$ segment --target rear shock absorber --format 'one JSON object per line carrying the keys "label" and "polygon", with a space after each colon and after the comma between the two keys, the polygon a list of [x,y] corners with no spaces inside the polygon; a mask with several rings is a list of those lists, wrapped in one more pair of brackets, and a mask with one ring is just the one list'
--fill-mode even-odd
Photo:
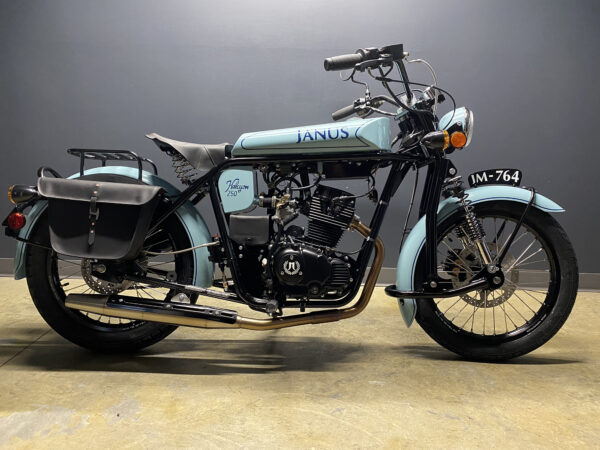
{"label": "rear shock absorber", "polygon": [[486,266],[492,263],[492,259],[484,240],[485,236],[485,231],[481,222],[476,216],[473,210],[472,202],[462,185],[462,176],[456,176],[448,181],[448,184],[453,183],[453,193],[458,199],[465,212],[465,226],[459,226],[456,232],[459,238],[466,238],[472,243],[476,245],[479,251],[481,259]]}

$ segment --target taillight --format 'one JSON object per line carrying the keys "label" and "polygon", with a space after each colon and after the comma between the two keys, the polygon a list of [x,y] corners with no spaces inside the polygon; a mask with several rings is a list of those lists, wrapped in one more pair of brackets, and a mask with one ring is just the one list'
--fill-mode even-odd
{"label": "taillight", "polygon": [[9,228],[13,230],[19,230],[24,227],[26,223],[26,219],[25,215],[19,212],[14,212],[9,215],[7,219],[7,223]]}

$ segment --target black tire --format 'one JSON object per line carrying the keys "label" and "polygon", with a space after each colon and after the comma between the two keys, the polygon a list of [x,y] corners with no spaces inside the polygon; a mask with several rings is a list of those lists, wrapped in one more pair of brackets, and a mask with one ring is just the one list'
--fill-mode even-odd
{"label": "black tire", "polygon": [[[56,252],[28,244],[26,252],[27,263],[26,268],[28,287],[35,306],[46,322],[59,334],[71,342],[91,350],[104,353],[132,353],[155,343],[165,338],[175,330],[177,326],[140,321],[128,321],[123,325],[116,326],[93,320],[84,313],[67,308],[64,304],[66,296],[56,272]],[[176,216],[172,214],[161,227],[171,238],[176,249],[187,248],[191,246],[184,229]],[[178,282],[188,284],[192,282],[194,263],[191,251],[176,256],[175,263]],[[32,241],[50,247],[47,213],[38,220],[30,237]]]}
{"label": "black tire", "polygon": [[[565,232],[553,216],[536,208],[530,208],[523,222],[523,228],[538,240],[548,260],[548,288],[537,312],[529,320],[512,330],[496,334],[496,321],[494,317],[494,335],[486,335],[485,328],[486,310],[483,311],[484,319],[483,334],[473,333],[473,324],[470,331],[461,327],[447,316],[434,300],[418,300],[416,320],[429,336],[445,348],[470,360],[485,361],[501,361],[520,356],[535,350],[553,337],[563,325],[571,312],[577,294],[578,284],[578,271],[575,253]],[[511,222],[517,223],[525,209],[525,205],[515,202],[500,201],[485,203],[473,206],[476,217],[503,217]],[[438,225],[438,233],[440,245],[445,236],[449,235],[456,226],[464,222],[464,215],[462,211],[453,214]],[[423,271],[424,253],[422,251],[415,276],[415,287],[420,285],[426,280]],[[475,316],[476,307],[473,305],[473,321]],[[520,292],[518,287],[514,292]]]}

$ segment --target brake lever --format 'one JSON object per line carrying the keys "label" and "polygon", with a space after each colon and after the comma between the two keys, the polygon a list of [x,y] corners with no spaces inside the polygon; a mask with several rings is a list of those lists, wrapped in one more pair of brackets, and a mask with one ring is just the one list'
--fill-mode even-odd
{"label": "brake lever", "polygon": [[362,118],[367,117],[375,112],[384,115],[391,116],[395,116],[395,114],[379,109],[380,106],[386,101],[385,98],[376,97],[372,99],[356,99],[358,100],[355,104],[355,114]]}
{"label": "brake lever", "polygon": [[367,91],[367,95],[363,98],[359,98],[354,101],[354,105],[355,113],[361,117],[366,114],[365,110],[368,110],[379,107],[384,102],[377,98],[371,99]]}
{"label": "brake lever", "polygon": [[372,100],[373,103],[378,103],[374,106],[378,107],[380,106],[385,102],[389,103],[392,105],[397,107],[399,106],[396,101],[387,96],[383,95],[378,95],[380,96],[373,97]]}
{"label": "brake lever", "polygon": [[394,113],[388,112],[375,107],[370,107],[371,112],[376,112],[380,114],[392,117],[394,117],[397,115]]}
{"label": "brake lever", "polygon": [[386,56],[371,60],[364,61],[355,65],[354,69],[355,71],[364,72],[366,69],[371,68],[389,65],[393,63],[391,56]]}

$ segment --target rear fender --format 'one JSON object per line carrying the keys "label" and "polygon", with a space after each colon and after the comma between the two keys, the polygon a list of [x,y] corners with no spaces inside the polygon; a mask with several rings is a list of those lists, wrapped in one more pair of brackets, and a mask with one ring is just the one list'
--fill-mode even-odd
{"label": "rear fender", "polygon": [[[191,203],[187,202],[179,208],[175,213],[185,229],[191,245],[195,246],[212,241],[212,239],[205,222],[200,214]],[[202,287],[210,287],[213,281],[214,265],[209,259],[208,248],[204,247],[193,251],[195,269],[193,281],[194,285]],[[38,220],[47,208],[47,202],[43,199],[35,204],[27,216],[26,226],[18,233],[20,238],[27,239]],[[112,174],[125,176],[137,180],[139,172],[137,168],[114,166],[106,166],[85,170],[84,175],[103,174]],[[26,244],[18,240],[14,262],[14,278],[18,280],[26,277]],[[145,184],[162,187],[170,195],[176,195],[180,193],[178,189],[163,179],[144,170],[142,174],[142,180]],[[69,177],[70,178],[79,178],[79,172]]]}
{"label": "rear fender", "polygon": [[[414,291],[414,278],[417,261],[426,239],[425,215],[417,223],[408,236],[400,252],[397,266],[396,289],[403,291]],[[469,200],[474,204],[497,201],[513,201],[525,204],[529,203],[531,196],[531,191],[522,188],[500,185],[489,185],[466,190]],[[416,315],[417,307],[415,299],[397,299],[404,321],[409,328]],[[438,207],[437,220],[438,224],[461,207],[456,197],[451,197],[441,202]],[[548,198],[536,192],[533,206],[545,212],[564,212],[563,208]]]}

